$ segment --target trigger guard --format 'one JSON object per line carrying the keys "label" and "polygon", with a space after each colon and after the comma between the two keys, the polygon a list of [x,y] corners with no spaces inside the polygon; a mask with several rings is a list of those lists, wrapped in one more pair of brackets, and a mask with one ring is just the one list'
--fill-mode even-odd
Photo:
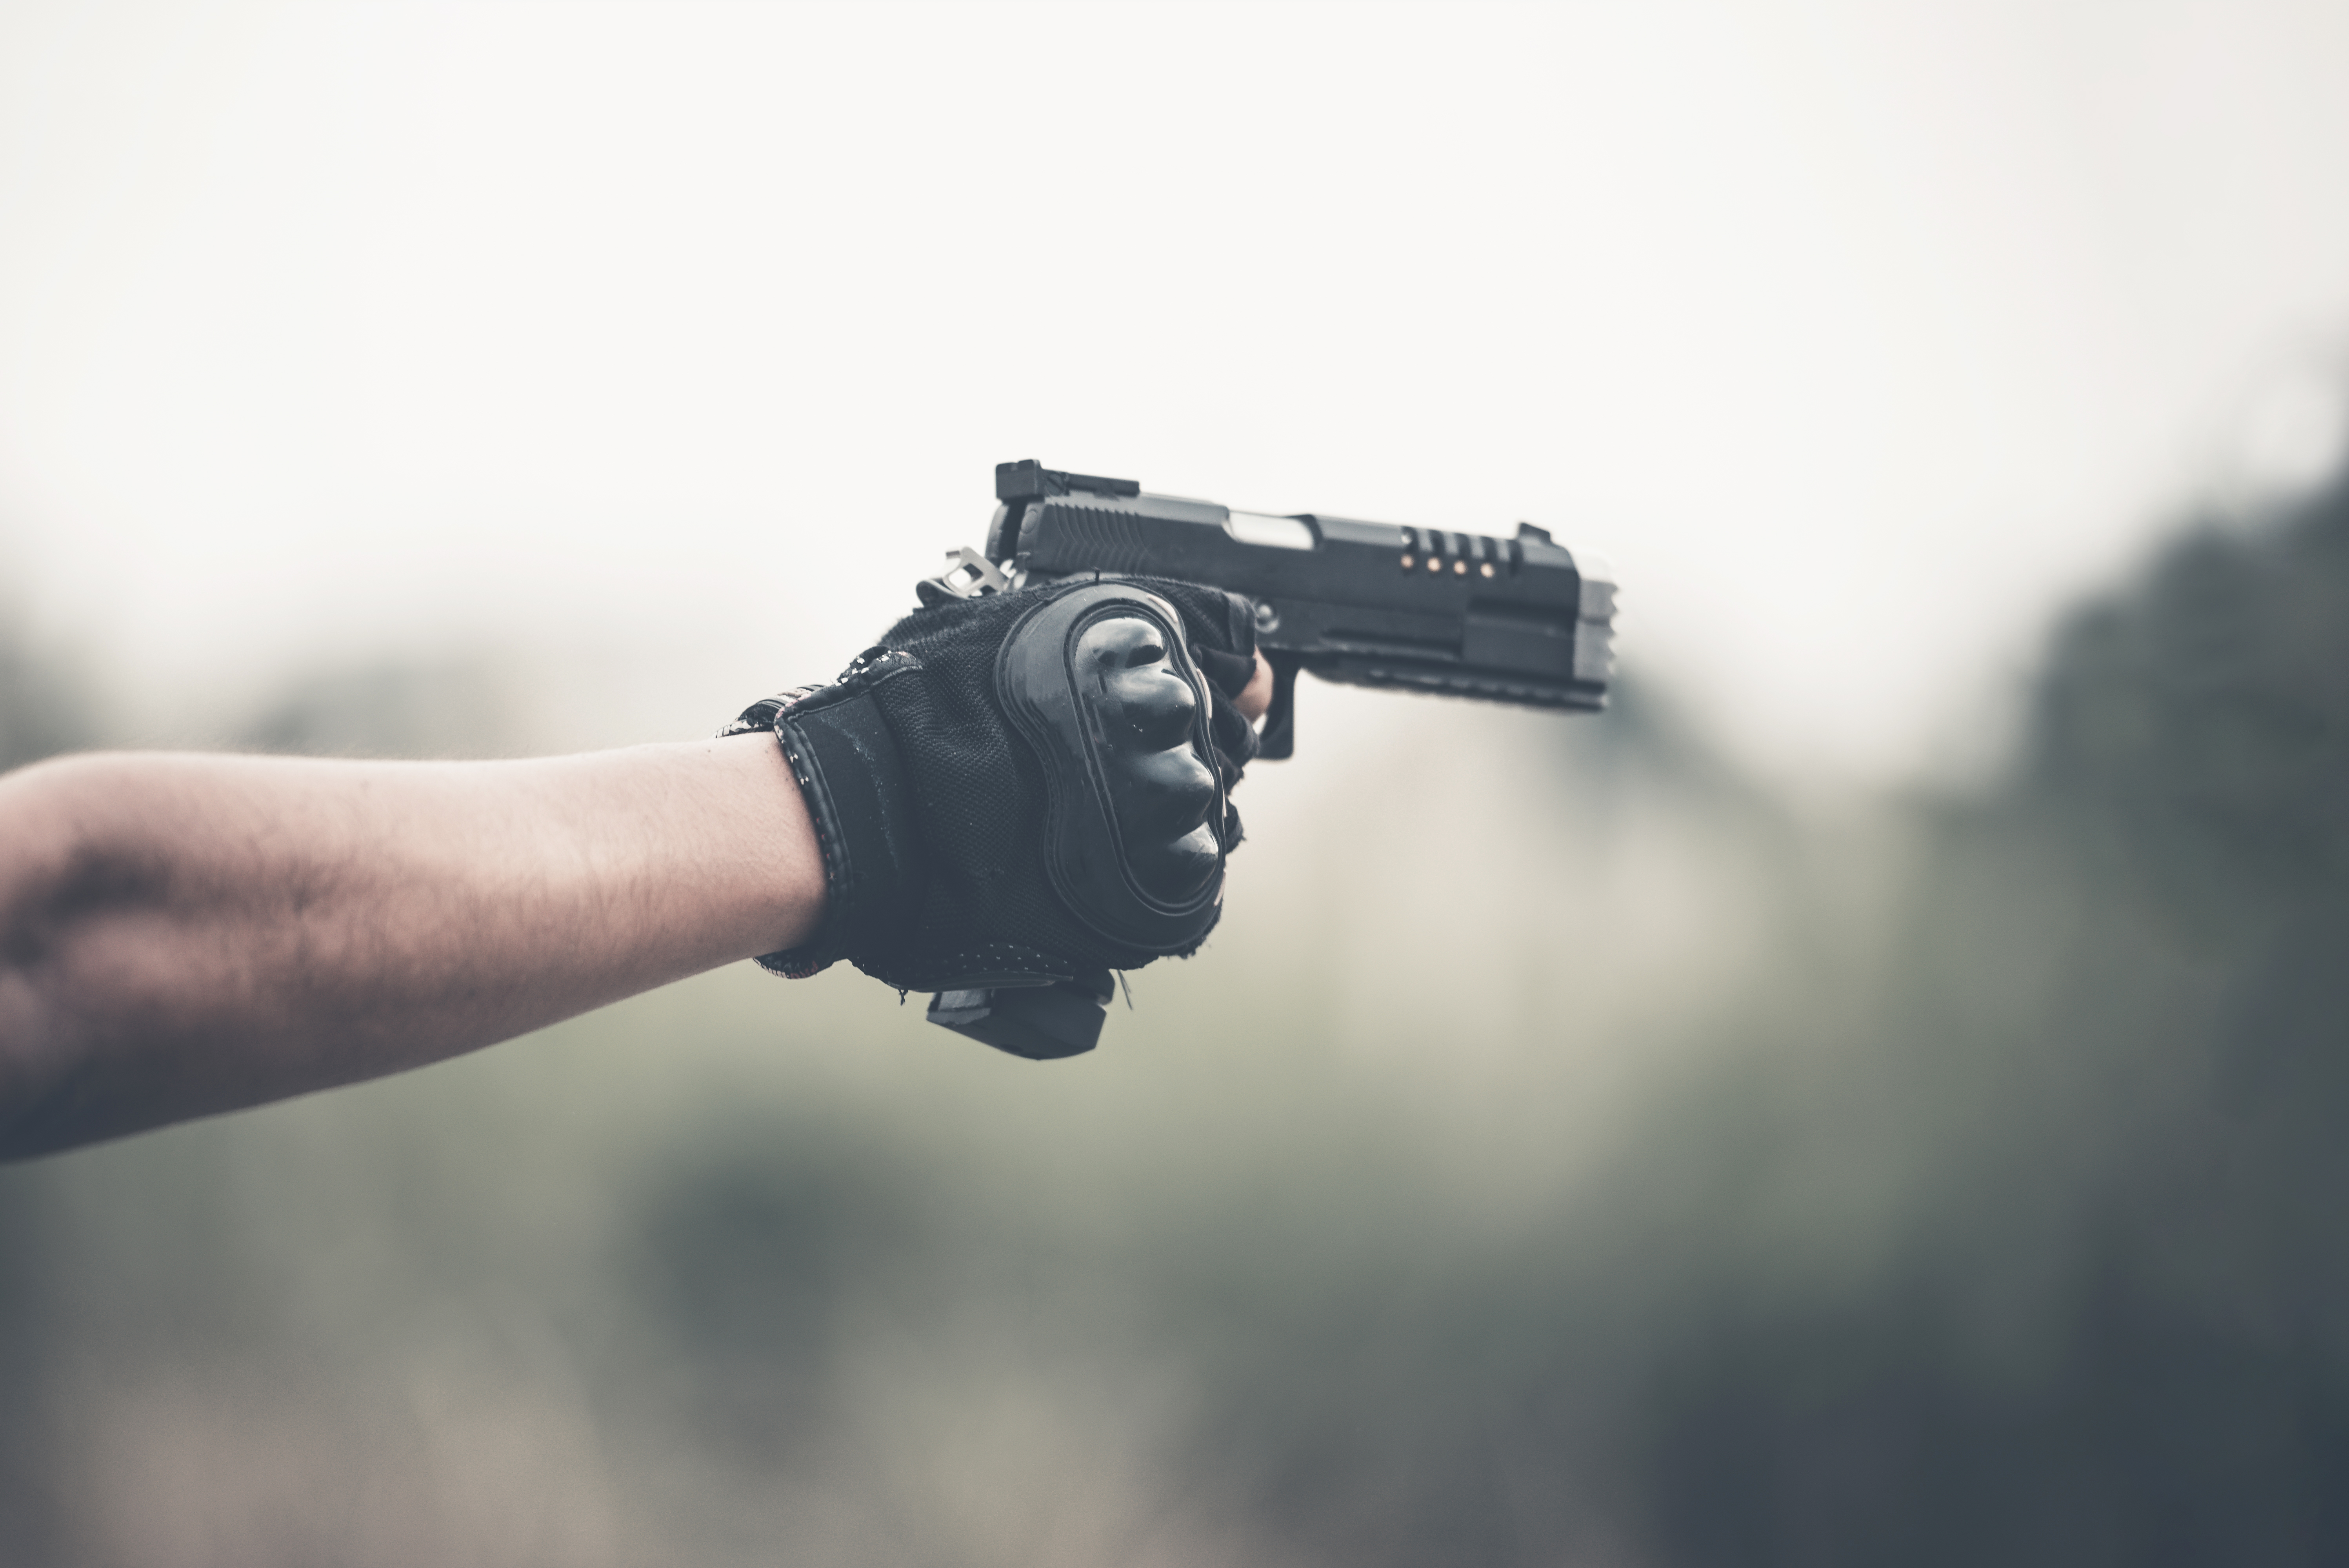
{"label": "trigger guard", "polygon": [[1228,804],[1213,758],[1209,727],[1211,696],[1187,649],[1181,615],[1168,601],[1124,582],[1108,581],[1085,585],[1040,603],[1015,624],[998,654],[995,685],[1005,712],[1040,765],[1047,789],[1043,860],[1048,882],[1072,918],[1101,936],[1159,956],[1193,952],[1220,915],[1225,851],[1218,833],[1212,870],[1193,886],[1154,885],[1136,870],[1119,828],[1099,724],[1080,686],[1073,664],[1078,640],[1088,628],[1112,616],[1137,616],[1155,623],[1164,635],[1167,660],[1190,686],[1195,698],[1189,746],[1216,784],[1207,824],[1219,830]]}

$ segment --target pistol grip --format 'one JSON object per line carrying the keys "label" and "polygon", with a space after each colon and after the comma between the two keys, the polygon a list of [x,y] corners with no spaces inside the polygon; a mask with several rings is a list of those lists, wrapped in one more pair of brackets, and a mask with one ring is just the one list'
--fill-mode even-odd
{"label": "pistol grip", "polygon": [[1090,1051],[1098,1041],[1112,991],[1109,971],[1088,971],[1066,981],[1040,986],[974,988],[935,994],[926,1013],[927,1020],[1013,1055],[1037,1060],[1059,1059]]}

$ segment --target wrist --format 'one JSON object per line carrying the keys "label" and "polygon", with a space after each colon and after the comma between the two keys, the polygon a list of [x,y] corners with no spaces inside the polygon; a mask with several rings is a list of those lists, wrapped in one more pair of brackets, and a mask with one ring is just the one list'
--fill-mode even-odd
{"label": "wrist", "polygon": [[752,706],[729,730],[768,728],[791,782],[820,883],[815,918],[758,958],[761,966],[792,978],[810,976],[843,957],[867,958],[887,952],[903,940],[919,917],[928,867],[916,830],[911,785],[897,743],[872,696],[876,686],[920,669],[910,656],[872,651],[833,686],[791,692]]}

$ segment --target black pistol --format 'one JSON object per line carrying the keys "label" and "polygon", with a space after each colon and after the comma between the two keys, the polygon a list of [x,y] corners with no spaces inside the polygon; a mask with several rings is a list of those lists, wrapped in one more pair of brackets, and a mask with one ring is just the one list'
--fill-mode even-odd
{"label": "black pistol", "polygon": [[[1603,710],[1612,665],[1610,641],[1615,585],[1607,568],[1555,542],[1545,530],[1523,522],[1507,538],[1312,514],[1272,515],[1238,511],[1215,502],[1144,493],[1138,482],[1050,469],[1031,459],[997,465],[995,510],[983,549],[950,552],[946,573],[921,585],[926,599],[992,593],[1071,577],[1155,576],[1207,584],[1252,601],[1259,643],[1275,675],[1275,693],[1261,730],[1260,758],[1287,758],[1295,751],[1295,679],[1301,669],[1328,680],[1569,711]],[[1047,988],[952,992],[933,997],[930,1020],[1024,1056],[1072,1056],[1094,1044],[1112,992],[1107,974]]]}

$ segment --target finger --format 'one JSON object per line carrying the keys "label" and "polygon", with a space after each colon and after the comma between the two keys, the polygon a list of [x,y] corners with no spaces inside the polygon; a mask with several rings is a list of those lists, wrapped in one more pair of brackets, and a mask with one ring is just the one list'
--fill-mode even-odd
{"label": "finger", "polygon": [[1251,724],[1260,721],[1269,707],[1274,690],[1274,672],[1262,651],[1258,650],[1255,655],[1256,667],[1253,676],[1235,700],[1235,705]]}
{"label": "finger", "polygon": [[1240,653],[1220,651],[1197,640],[1189,645],[1193,659],[1211,685],[1227,698],[1236,696],[1255,676],[1254,652]]}

